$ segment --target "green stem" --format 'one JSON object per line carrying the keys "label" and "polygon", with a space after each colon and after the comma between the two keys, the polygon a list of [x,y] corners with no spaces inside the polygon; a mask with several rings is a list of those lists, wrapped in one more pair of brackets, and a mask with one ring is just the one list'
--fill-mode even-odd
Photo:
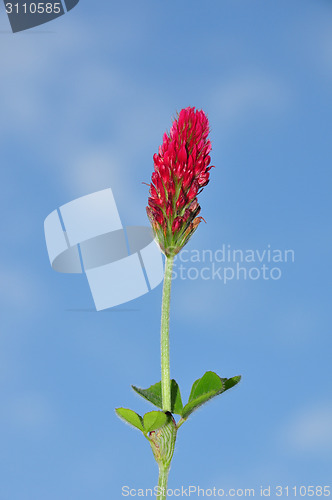
{"label": "green stem", "polygon": [[157,500],[166,500],[167,494],[167,486],[168,480],[169,468],[165,468],[159,465],[158,491],[159,489],[158,494]]}
{"label": "green stem", "polygon": [[165,272],[163,288],[162,308],[161,319],[161,376],[162,398],[162,404],[163,410],[171,412],[171,395],[170,372],[170,361],[169,338],[169,327],[170,305],[171,288],[172,272],[174,257],[166,257],[165,266]]}
{"label": "green stem", "polygon": [[186,421],[185,419],[181,417],[181,418],[177,424],[176,426],[178,430],[185,421]]}

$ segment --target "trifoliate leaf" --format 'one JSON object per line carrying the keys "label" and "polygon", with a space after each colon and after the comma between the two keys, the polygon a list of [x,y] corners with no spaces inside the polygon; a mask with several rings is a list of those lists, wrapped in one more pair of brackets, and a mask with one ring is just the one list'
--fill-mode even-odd
{"label": "trifoliate leaf", "polygon": [[241,376],[237,376],[230,379],[224,378],[220,378],[215,372],[208,371],[203,376],[203,377],[195,381],[192,387],[188,402],[184,407],[181,415],[183,419],[187,419],[191,413],[214,397],[224,392],[240,382]]}

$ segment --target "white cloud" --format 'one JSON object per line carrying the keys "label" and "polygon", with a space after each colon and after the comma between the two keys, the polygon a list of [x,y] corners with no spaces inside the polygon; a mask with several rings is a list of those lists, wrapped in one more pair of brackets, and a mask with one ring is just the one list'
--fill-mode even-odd
{"label": "white cloud", "polygon": [[[331,32],[332,12],[330,0],[317,2],[312,10],[308,11],[304,10],[300,12],[297,21],[292,25],[293,29],[288,32],[288,41],[289,52],[296,62],[301,67],[300,72],[304,70],[306,74],[310,73],[310,77],[314,79],[317,77],[323,79],[332,77],[332,36]],[[302,78],[308,78],[304,74]]]}
{"label": "white cloud", "polygon": [[26,392],[19,394],[13,394],[9,400],[3,404],[2,417],[1,417],[5,424],[23,431],[35,431],[39,432],[44,430],[54,423],[55,417],[55,413],[50,403],[43,394],[32,392]]}
{"label": "white cloud", "polygon": [[34,313],[39,309],[43,308],[45,299],[45,294],[43,289],[43,285],[32,272],[25,267],[21,266],[19,267],[16,262],[16,268],[12,267],[0,268],[0,281],[2,285],[0,288],[0,299],[3,307],[8,308],[12,308],[17,311],[21,311]]}
{"label": "white cloud", "polygon": [[278,316],[275,320],[274,326],[275,338],[277,339],[282,343],[288,345],[293,345],[299,343],[304,344],[314,336],[317,336],[317,332],[318,326],[321,320],[316,309],[308,307],[306,308],[303,303],[297,305],[294,300],[288,310],[287,306],[281,311],[280,311]]}
{"label": "white cloud", "polygon": [[[260,496],[261,487],[265,490],[271,485],[271,491],[273,495],[273,487],[276,483],[276,481],[287,484],[287,482],[293,479],[289,477],[289,473],[286,468],[272,460],[271,461],[257,462],[250,461],[245,468],[240,469],[236,467],[233,474],[221,474],[215,477],[211,477],[209,484],[215,486],[217,489],[222,488],[225,492],[225,496],[232,496],[228,494],[228,490],[234,489],[237,490],[237,497],[241,496],[246,497]],[[251,493],[248,491],[254,489],[255,494]]]}
{"label": "white cloud", "polygon": [[[68,192],[68,201],[71,201],[70,197],[75,198],[89,194],[105,188],[111,187],[119,212],[120,217],[123,225],[148,225],[144,203],[148,200],[143,198],[144,194],[144,190],[139,183],[134,183],[130,178],[126,180],[126,173],[130,171],[129,167],[123,159],[119,150],[110,147],[87,145],[86,146],[70,152],[68,156],[67,168],[63,170],[63,180]],[[147,195],[148,190],[147,186],[145,190]]]}
{"label": "white cloud", "polygon": [[[191,264],[194,270],[190,271],[190,262],[186,267],[183,263],[184,268],[182,272],[180,269],[181,262],[177,262],[177,266],[175,270],[178,274],[177,278],[173,280],[174,295],[175,299],[172,304],[173,312],[181,318],[188,317],[192,320],[203,324],[212,323],[221,318],[227,320],[237,314],[239,303],[246,300],[246,291],[243,286],[243,283],[235,282],[231,285],[224,285],[222,281],[218,279],[205,281],[200,278],[196,280],[192,280],[188,278],[188,273],[194,275],[195,269],[195,264]],[[181,279],[181,272],[185,279]],[[196,268],[200,271],[200,267]]]}
{"label": "white cloud", "polygon": [[287,84],[278,77],[261,71],[256,69],[251,69],[233,76],[219,84],[213,95],[212,101],[216,108],[219,112],[225,126],[236,125],[249,117],[255,117],[260,114],[265,112],[274,114],[286,111],[291,95],[290,89]]}
{"label": "white cloud", "polygon": [[332,35],[330,27],[329,29],[323,32],[320,37],[320,43],[321,47],[319,51],[319,60],[321,64],[323,71],[326,75],[332,76]]}
{"label": "white cloud", "polygon": [[95,492],[100,485],[105,485],[107,488],[113,476],[112,471],[114,471],[114,465],[112,462],[113,457],[111,452],[105,446],[106,450],[97,447],[88,449],[86,454],[82,453],[82,452],[73,459],[71,463],[71,474],[73,483],[82,485],[82,490],[86,491],[91,489]]}
{"label": "white cloud", "polygon": [[291,420],[283,430],[281,436],[288,447],[294,451],[302,453],[313,453],[318,454],[332,451],[332,403],[328,402],[305,409],[293,416]]}
{"label": "white cloud", "polygon": [[116,156],[111,149],[107,149],[102,146],[98,147],[82,147],[68,158],[67,181],[76,189],[78,194],[86,194],[103,189],[108,186],[113,186],[117,181],[117,175],[119,171],[120,160]]}
{"label": "white cloud", "polygon": [[[15,136],[23,151],[28,148],[27,159],[36,158],[36,163],[21,166],[32,169],[39,168],[47,172],[71,198],[111,186],[116,196],[121,184],[126,186],[126,196],[135,214],[136,204],[134,190],[139,191],[142,181],[149,181],[145,174],[139,175],[141,164],[153,166],[152,157],[153,149],[146,158],[146,145],[160,121],[160,141],[167,124],[162,123],[163,112],[167,106],[165,99],[161,102],[162,96],[127,75],[123,64],[109,59],[109,50],[100,50],[101,39],[91,40],[81,28],[71,24],[71,32],[44,35],[45,43],[40,43],[42,36],[25,36],[22,44],[23,35],[13,39],[4,38],[4,46],[0,56],[0,63],[2,67],[0,132],[4,145]],[[91,57],[91,49],[101,51],[97,59]],[[136,48],[141,38],[136,37],[135,42]],[[137,206],[141,206],[144,215],[144,205],[139,202]]]}

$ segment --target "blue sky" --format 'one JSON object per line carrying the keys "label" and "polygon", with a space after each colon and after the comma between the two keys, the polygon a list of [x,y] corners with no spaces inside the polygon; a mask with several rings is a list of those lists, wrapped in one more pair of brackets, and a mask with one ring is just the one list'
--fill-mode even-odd
{"label": "blue sky", "polygon": [[230,0],[202,2],[99,2],[97,6],[82,0],[71,12],[47,25],[13,35],[2,5],[0,30],[1,42],[0,114],[2,234],[0,273],[1,281],[0,392],[1,465],[0,498],[4,500],[101,500],[121,497],[121,487],[145,488],[154,486],[158,472],[148,445],[140,434],[117,419],[113,408],[123,405],[142,413],[153,409],[130,391],[131,383],[145,388],[159,380],[159,333],[161,286],[133,302],[99,313],[93,311],[93,303],[85,276],[57,274],[50,268],[43,233],[43,220],[54,209],[79,197],[111,186],[124,225],[146,225],[147,186],[152,170],[152,159],[176,111],[189,105],[204,109],[209,116],[213,149],[211,181],[199,198],[204,219],[187,250],[220,249],[223,244],[239,249],[294,249],[295,261],[281,264],[282,275],[279,280],[178,280],[174,280],[171,317],[171,374],[179,383],[185,400],[193,381],[210,369],[225,377],[243,374],[241,384],[196,413],[180,430],[168,487],[195,484],[205,488],[249,488],[331,484],[332,435],[330,282],[331,154],[332,7],[328,0]]}

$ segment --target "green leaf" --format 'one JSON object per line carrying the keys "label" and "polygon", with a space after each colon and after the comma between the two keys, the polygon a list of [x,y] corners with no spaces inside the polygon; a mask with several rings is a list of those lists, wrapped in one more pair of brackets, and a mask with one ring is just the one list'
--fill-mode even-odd
{"label": "green leaf", "polygon": [[118,408],[115,410],[118,416],[126,422],[144,432],[143,421],[142,417],[132,410],[124,408]]}
{"label": "green leaf", "polygon": [[208,371],[203,376],[203,377],[195,381],[192,387],[191,392],[189,398],[189,402],[199,397],[212,391],[216,393],[223,390],[223,383],[221,378],[214,372]]}
{"label": "green leaf", "polygon": [[203,376],[203,377],[195,381],[192,387],[188,402],[184,407],[181,415],[183,419],[187,419],[191,413],[214,397],[224,392],[240,382],[241,376],[237,376],[230,379],[224,378],[220,378],[215,372],[208,371]]}
{"label": "green leaf", "polygon": [[168,417],[164,412],[157,411],[153,411],[145,414],[143,418],[144,429],[147,433],[148,432],[158,429],[166,424]]}
{"label": "green leaf", "polygon": [[159,382],[146,389],[142,389],[135,386],[131,386],[134,390],[134,391],[157,407],[162,408],[161,382]]}
{"label": "green leaf", "polygon": [[[135,386],[132,386],[135,392],[156,406],[162,409],[162,399],[161,382],[159,382],[147,389],[141,389]],[[171,413],[181,415],[183,408],[183,406],[179,387],[176,381],[173,378],[171,381]]]}
{"label": "green leaf", "polygon": [[176,415],[181,415],[183,410],[183,405],[181,397],[180,389],[177,383],[173,378],[171,381],[171,413],[178,414]]}
{"label": "green leaf", "polygon": [[218,394],[212,391],[211,391],[189,402],[185,406],[183,410],[182,417],[183,419],[187,419],[193,411],[197,410],[197,409]]}
{"label": "green leaf", "polygon": [[231,388],[236,385],[236,384],[240,382],[241,378],[241,376],[235,376],[229,379],[225,378],[222,379],[224,386],[224,391],[225,391]]}

